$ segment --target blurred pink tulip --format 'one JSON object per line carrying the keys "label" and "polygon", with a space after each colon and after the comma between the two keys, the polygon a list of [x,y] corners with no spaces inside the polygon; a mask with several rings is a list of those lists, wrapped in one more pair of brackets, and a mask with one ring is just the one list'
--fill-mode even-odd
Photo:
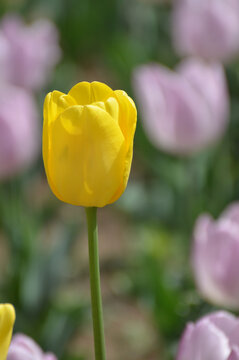
{"label": "blurred pink tulip", "polygon": [[57,360],[56,356],[52,353],[48,353],[44,354],[40,347],[29,337],[23,334],[17,334],[15,335],[14,335],[10,346],[7,358],[7,360]]}
{"label": "blurred pink tulip", "polygon": [[194,240],[192,256],[192,263],[195,275],[196,283],[202,295],[215,304],[232,308],[239,309],[239,203],[234,203],[225,211],[216,222],[208,215],[201,216],[197,221],[194,233]]}
{"label": "blurred pink tulip", "polygon": [[38,20],[27,26],[24,24],[19,16],[5,16],[0,25],[0,63],[1,67],[0,72],[0,79],[25,88],[33,90],[36,90],[40,88],[46,83],[53,68],[60,58],[60,50],[58,42],[58,35],[56,27],[48,20]]}
{"label": "blurred pink tulip", "polygon": [[40,138],[38,123],[37,112],[34,100],[31,95],[24,90],[20,88],[5,85],[5,86],[0,87],[0,180],[10,177],[23,170],[29,165],[30,165],[35,158],[39,149],[39,136]]}
{"label": "blurred pink tulip", "polygon": [[190,55],[202,57],[208,59],[212,59],[221,61],[228,60],[239,53],[239,0],[175,0],[174,3],[172,22],[173,38],[176,49],[180,55]]}
{"label": "blurred pink tulip", "polygon": [[158,147],[166,151],[177,154],[184,155],[190,154],[198,151],[209,145],[219,138],[223,133],[227,124],[229,115],[228,95],[225,77],[223,67],[218,63],[206,63],[197,59],[189,59],[181,63],[181,64],[175,72],[156,64],[142,66],[135,70],[133,78],[133,83],[139,107],[141,111],[144,128],[148,135],[150,140]]}
{"label": "blurred pink tulip", "polygon": [[227,312],[219,311],[205,316],[194,324],[192,323],[188,324],[182,336],[180,343],[176,360],[239,360],[239,338],[238,334],[239,330],[239,319]]}
{"label": "blurred pink tulip", "polygon": [[237,348],[235,349],[233,349],[228,360],[239,360],[239,349]]}

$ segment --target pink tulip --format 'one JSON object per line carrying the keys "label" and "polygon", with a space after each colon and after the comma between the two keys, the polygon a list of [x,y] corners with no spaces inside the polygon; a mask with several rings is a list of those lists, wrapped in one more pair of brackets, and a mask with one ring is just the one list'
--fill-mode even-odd
{"label": "pink tulip", "polygon": [[177,154],[185,155],[197,152],[217,140],[223,133],[227,124],[229,115],[228,96],[225,77],[223,67],[218,63],[206,63],[196,59],[189,59],[181,63],[181,64],[175,72],[156,64],[142,66],[135,70],[133,78],[133,84],[140,109],[145,130],[154,145],[166,151]]}
{"label": "pink tulip", "polygon": [[236,349],[233,349],[228,360],[239,360],[239,349],[238,348],[234,348]]}
{"label": "pink tulip", "polygon": [[54,354],[50,353],[46,353],[44,354],[40,347],[29,337],[23,334],[18,334],[14,335],[10,346],[7,358],[7,360],[57,360],[56,356]]}
{"label": "pink tulip", "polygon": [[176,360],[239,360],[239,319],[227,312],[219,311],[206,316],[201,319],[194,324],[189,322],[182,336],[180,343]]}
{"label": "pink tulip", "polygon": [[27,88],[27,89],[36,90],[42,87],[47,81],[53,68],[60,58],[60,51],[58,43],[58,36],[56,27],[49,20],[38,20],[27,26],[24,24],[19,16],[5,16],[0,25],[0,63],[1,67],[0,72],[0,79],[4,80],[13,84]]}
{"label": "pink tulip", "polygon": [[5,85],[5,86],[0,87],[0,180],[10,177],[23,170],[33,162],[39,150],[39,132],[37,112],[34,100],[31,95],[24,90],[20,88]]}
{"label": "pink tulip", "polygon": [[195,275],[196,283],[201,294],[210,301],[216,304],[232,308],[239,309],[239,203],[234,203],[223,213],[216,222],[208,215],[201,216],[197,221],[194,233],[194,240],[192,256],[192,263]]}
{"label": "pink tulip", "polygon": [[208,59],[212,59],[221,61],[228,60],[235,56],[239,51],[239,0],[175,0],[174,4],[172,20],[173,38],[176,49],[180,55],[190,55],[202,57]]}

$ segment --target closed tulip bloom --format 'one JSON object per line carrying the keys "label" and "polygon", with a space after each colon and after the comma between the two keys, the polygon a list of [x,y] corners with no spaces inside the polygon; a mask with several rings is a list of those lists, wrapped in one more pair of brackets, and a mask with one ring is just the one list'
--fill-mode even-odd
{"label": "closed tulip bloom", "polygon": [[58,35],[57,30],[53,23],[46,19],[38,20],[29,25],[24,24],[20,16],[8,16],[3,17],[0,27],[0,62],[1,66],[0,73],[0,79],[4,80],[12,84],[26,88],[30,90],[38,90],[48,81],[50,74],[53,68],[59,60],[60,56],[60,50],[58,42]]}
{"label": "closed tulip bloom", "polygon": [[180,341],[176,360],[218,360],[239,360],[239,339],[238,335],[239,327],[239,319],[227,312],[220,311],[208,315],[202,318],[194,324],[195,323],[189,323],[184,332]]}
{"label": "closed tulip bloom", "polygon": [[6,360],[7,355],[12,335],[12,330],[14,325],[15,319],[15,311],[12,305],[8,304],[1,304],[0,307],[0,360]]}
{"label": "closed tulip bloom", "polygon": [[232,308],[239,309],[239,220],[239,203],[235,203],[226,210],[216,222],[208,215],[204,215],[199,218],[196,224],[194,234],[194,240],[192,256],[192,262],[197,286],[202,295],[213,303]]}
{"label": "closed tulip bloom", "polygon": [[233,0],[178,0],[174,2],[172,21],[173,36],[175,47],[179,54],[184,55],[190,55],[222,61],[227,61],[236,55],[239,51],[239,0]]}
{"label": "closed tulip bloom", "polygon": [[18,172],[22,171],[34,161],[39,149],[39,130],[37,112],[34,100],[31,95],[24,90],[20,88],[5,85],[4,87],[0,87],[0,180],[4,179],[17,174]]}
{"label": "closed tulip bloom", "polygon": [[142,66],[135,70],[133,78],[133,83],[138,102],[141,110],[143,125],[149,138],[155,146],[168,152],[181,155],[189,155],[199,151],[217,140],[223,133],[227,124],[229,115],[228,96],[226,82],[223,68],[221,64],[217,63],[206,63],[197,59],[188,59],[180,64],[176,71],[172,71],[162,66],[154,64]]}
{"label": "closed tulip bloom", "polygon": [[7,360],[57,360],[56,356],[54,354],[50,353],[44,353],[40,347],[29,337],[23,334],[17,334],[15,335],[14,335],[10,346],[7,358]]}
{"label": "closed tulip bloom", "polygon": [[133,149],[133,141],[136,124],[136,108],[133,101],[124,91],[118,90],[114,91],[105,84],[97,82],[90,83],[82,82],[76,85],[66,94],[56,91],[49,93],[45,99],[44,108],[43,149],[43,159],[49,184],[54,194],[61,200],[68,203],[88,207],[102,207],[117,200],[125,190],[129,175],[131,165]]}

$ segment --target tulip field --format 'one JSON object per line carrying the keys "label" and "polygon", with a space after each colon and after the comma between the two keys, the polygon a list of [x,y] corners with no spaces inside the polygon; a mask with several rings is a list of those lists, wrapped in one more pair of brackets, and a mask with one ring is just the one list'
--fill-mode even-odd
{"label": "tulip field", "polygon": [[239,0],[50,0],[2,0],[0,4],[0,360],[239,360]]}

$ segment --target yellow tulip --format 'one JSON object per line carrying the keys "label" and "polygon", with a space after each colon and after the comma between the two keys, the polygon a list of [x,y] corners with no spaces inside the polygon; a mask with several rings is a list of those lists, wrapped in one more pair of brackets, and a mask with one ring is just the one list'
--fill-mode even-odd
{"label": "yellow tulip", "polygon": [[15,320],[15,311],[13,306],[9,304],[1,304],[0,307],[0,360],[6,360],[8,351],[12,335],[12,331]]}
{"label": "yellow tulip", "polygon": [[88,207],[102,207],[115,201],[121,196],[125,189],[127,184],[131,166],[133,150],[133,141],[136,125],[137,112],[134,102],[124,91],[118,90],[114,91],[105,84],[98,82],[81,82],[76,85],[66,94],[56,91],[50,92],[46,97],[44,105],[43,148],[43,159],[49,185],[56,196],[61,200],[70,204]]}

